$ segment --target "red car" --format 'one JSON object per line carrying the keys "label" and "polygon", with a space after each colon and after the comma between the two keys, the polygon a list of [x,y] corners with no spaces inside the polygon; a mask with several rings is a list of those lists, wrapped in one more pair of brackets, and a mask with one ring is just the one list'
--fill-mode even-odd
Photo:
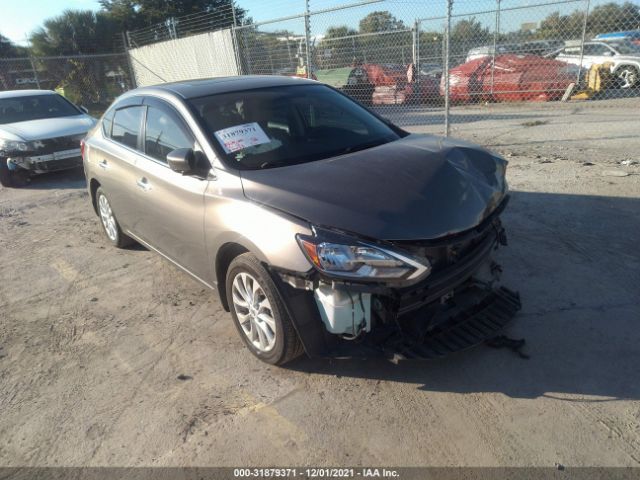
{"label": "red car", "polygon": [[[576,69],[564,62],[532,55],[523,55],[507,54],[496,57],[492,75],[492,57],[486,57],[475,59],[458,66],[450,70],[450,99],[457,102],[480,101],[542,101],[557,100],[561,98],[570,84],[576,81]],[[440,93],[444,96],[445,92],[444,77],[441,78]]]}
{"label": "red car", "polygon": [[433,76],[422,75],[416,76],[414,65],[378,64],[364,64],[357,67],[366,72],[367,83],[373,85],[372,101],[373,105],[430,103],[439,100],[438,87],[438,79]]}

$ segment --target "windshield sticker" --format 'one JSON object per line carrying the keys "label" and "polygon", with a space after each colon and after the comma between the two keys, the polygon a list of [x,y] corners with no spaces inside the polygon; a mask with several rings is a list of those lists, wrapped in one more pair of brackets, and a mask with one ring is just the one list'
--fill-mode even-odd
{"label": "windshield sticker", "polygon": [[232,153],[253,146],[272,142],[259,125],[258,123],[253,122],[227,128],[214,132],[215,136],[222,146],[226,153]]}

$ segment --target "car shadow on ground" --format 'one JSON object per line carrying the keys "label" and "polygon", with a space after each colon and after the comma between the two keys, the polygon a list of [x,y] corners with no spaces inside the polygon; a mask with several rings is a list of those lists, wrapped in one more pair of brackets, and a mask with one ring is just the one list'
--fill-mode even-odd
{"label": "car shadow on ground", "polygon": [[25,190],[31,189],[35,190],[58,189],[84,189],[86,186],[86,182],[83,168],[80,167],[72,169],[33,175],[30,179],[27,184],[17,188]]}
{"label": "car shadow on ground", "polygon": [[496,392],[517,398],[551,397],[567,401],[611,401],[621,399],[640,399],[640,253],[636,245],[640,235],[640,199],[526,192],[512,192],[512,202],[503,216],[509,237],[509,247],[498,254],[504,269],[503,283],[521,292],[523,307],[506,333],[509,337],[526,339],[524,351],[530,355],[530,360],[522,359],[512,352],[482,346],[441,359],[428,361],[401,361],[396,364],[382,358],[326,360],[302,358],[290,365],[291,369],[320,374],[410,383],[427,392]]}

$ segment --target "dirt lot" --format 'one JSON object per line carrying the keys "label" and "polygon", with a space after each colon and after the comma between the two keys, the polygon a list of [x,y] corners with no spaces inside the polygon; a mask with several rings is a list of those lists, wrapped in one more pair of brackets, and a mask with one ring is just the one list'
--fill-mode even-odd
{"label": "dirt lot", "polygon": [[[81,172],[38,177],[29,188],[0,191],[0,466],[107,465],[211,465],[403,465],[544,466],[565,465],[636,466],[640,465],[640,165],[620,165],[623,160],[640,161],[638,101],[619,100],[593,105],[541,105],[526,111],[510,106],[475,107],[464,111],[453,132],[497,149],[510,160],[509,181],[514,197],[504,217],[511,245],[500,253],[507,285],[522,292],[523,308],[508,333],[526,339],[531,360],[522,360],[509,351],[481,347],[439,361],[417,362],[299,360],[288,368],[270,367],[253,358],[242,346],[229,317],[212,294],[158,256],[141,248],[119,251],[109,247],[90,208]],[[499,120],[480,120],[484,108],[502,109]],[[415,121],[412,130],[434,130]]]}

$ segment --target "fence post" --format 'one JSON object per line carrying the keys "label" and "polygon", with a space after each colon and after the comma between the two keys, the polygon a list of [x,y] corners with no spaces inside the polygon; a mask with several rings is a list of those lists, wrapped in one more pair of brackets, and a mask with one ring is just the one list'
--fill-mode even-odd
{"label": "fence post", "polygon": [[129,31],[124,31],[126,32],[122,32],[123,39],[123,43],[126,57],[129,70],[129,75],[130,81],[132,88],[137,88],[137,82],[129,50],[130,48],[130,38]]}
{"label": "fence post", "polygon": [[501,0],[496,0],[496,10],[495,23],[493,43],[492,60],[491,75],[491,95],[494,91],[494,80],[495,60],[496,56],[497,42],[500,30],[500,16]]}
{"label": "fence post", "polygon": [[413,62],[416,72],[419,67],[420,57],[420,21],[416,20],[414,24],[413,35],[413,47],[412,54]]}
{"label": "fence post", "polygon": [[236,70],[238,75],[243,75],[244,73],[242,64],[241,59],[240,47],[237,38],[237,18],[236,14],[235,5],[233,1],[231,2],[232,16],[233,24],[231,28],[232,38],[232,43],[234,51],[234,55],[236,63]]}
{"label": "fence post", "polygon": [[36,68],[35,69],[35,64],[32,56],[31,55],[29,56],[30,64],[32,69],[33,75],[35,79],[36,83],[38,89],[41,89],[40,83]]}
{"label": "fence post", "polygon": [[445,107],[444,118],[445,126],[444,130],[445,137],[449,137],[450,131],[450,80],[449,76],[450,58],[450,43],[451,21],[452,10],[453,4],[453,0],[447,0],[447,11],[445,31],[444,42],[444,76],[445,80],[444,89],[444,97]]}
{"label": "fence post", "polygon": [[304,16],[305,26],[305,34],[306,64],[306,77],[311,79],[311,73],[310,42],[310,21],[309,0],[305,0],[305,12]]}
{"label": "fence post", "polygon": [[580,80],[582,72],[582,67],[584,52],[584,44],[586,35],[590,5],[590,0],[585,0],[585,9],[582,30],[581,42],[579,67],[578,70],[576,82],[576,87],[580,86]]}

